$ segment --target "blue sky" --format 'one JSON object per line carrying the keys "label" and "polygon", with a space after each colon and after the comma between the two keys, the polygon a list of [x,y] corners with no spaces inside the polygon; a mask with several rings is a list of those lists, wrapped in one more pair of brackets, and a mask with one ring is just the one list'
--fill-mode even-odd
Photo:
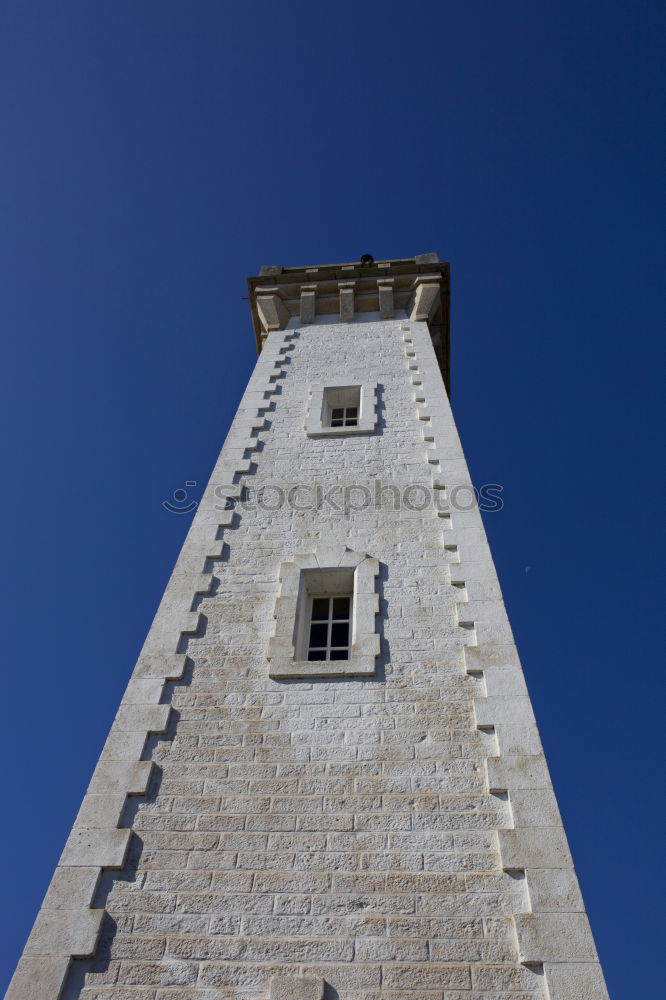
{"label": "blue sky", "polygon": [[591,920],[613,999],[653,995],[654,968],[636,957],[659,954],[664,811],[660,785],[662,670],[659,642],[663,474],[655,445],[659,426],[663,329],[660,299],[665,213],[658,183],[664,151],[658,116],[664,17],[657,2],[487,2],[234,4],[210,0],[6,1],[0,7],[0,291],[2,447],[4,712],[1,731],[5,814],[2,986],[9,977],[49,880],[189,522],[160,505],[188,480],[205,483],[256,356],[243,280],[267,262],[289,265],[405,256],[436,249],[452,266],[452,399],[474,480],[503,484],[505,508],[485,519]]}

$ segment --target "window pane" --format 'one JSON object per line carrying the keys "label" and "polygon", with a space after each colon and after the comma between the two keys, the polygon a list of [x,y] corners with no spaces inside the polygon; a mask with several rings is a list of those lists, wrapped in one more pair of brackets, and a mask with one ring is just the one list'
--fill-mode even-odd
{"label": "window pane", "polygon": [[358,422],[356,418],[348,418],[346,422],[347,427],[348,426],[357,426]]}
{"label": "window pane", "polygon": [[338,597],[333,599],[333,619],[349,619],[349,615],[350,597]]}
{"label": "window pane", "polygon": [[344,408],[333,408],[331,414],[332,419],[342,419],[344,415]]}
{"label": "window pane", "polygon": [[326,660],[326,650],[308,650],[308,661],[322,660]]}
{"label": "window pane", "polygon": [[324,621],[328,619],[329,599],[327,598],[314,598],[312,602],[312,621]]}
{"label": "window pane", "polygon": [[346,407],[346,413],[348,418],[352,417],[355,418],[358,416],[358,407]]}
{"label": "window pane", "polygon": [[317,647],[326,646],[327,642],[327,624],[323,623],[324,624],[312,624],[310,631],[310,638],[309,647]]}
{"label": "window pane", "polygon": [[344,423],[343,419],[334,419],[336,420],[331,420],[331,426],[334,427],[341,427],[345,424]]}
{"label": "window pane", "polygon": [[331,650],[330,655],[330,660],[348,660],[349,658],[348,650],[344,649],[345,650]]}
{"label": "window pane", "polygon": [[337,623],[332,625],[331,636],[331,646],[347,646],[349,639],[349,623],[346,622],[342,623]]}

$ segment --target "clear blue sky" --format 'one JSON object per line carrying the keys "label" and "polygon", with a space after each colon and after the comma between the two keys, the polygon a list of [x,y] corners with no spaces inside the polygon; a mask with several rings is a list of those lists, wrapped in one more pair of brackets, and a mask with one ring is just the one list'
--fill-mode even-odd
{"label": "clear blue sky", "polygon": [[0,986],[8,978],[36,913],[190,520],[160,506],[187,479],[205,483],[253,364],[255,351],[243,279],[267,262],[289,265],[407,256],[435,249],[452,264],[452,397],[474,479],[504,485],[505,509],[485,519],[591,920],[614,1000],[653,996],[655,956],[661,955],[663,839],[662,745],[663,663],[659,653],[662,469],[657,449],[664,335],[659,295],[665,215],[658,182],[664,157],[658,114],[664,22],[657,0],[378,3],[230,3],[219,0],[6,0],[0,6],[0,328],[2,337],[3,673],[3,961]]}

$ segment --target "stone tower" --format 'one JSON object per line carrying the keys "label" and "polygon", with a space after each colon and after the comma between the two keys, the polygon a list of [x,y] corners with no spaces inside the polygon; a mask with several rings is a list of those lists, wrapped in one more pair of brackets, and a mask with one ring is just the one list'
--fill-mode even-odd
{"label": "stone tower", "polygon": [[602,1000],[607,996],[522,673],[447,396],[449,269],[432,253],[409,259],[304,268],[266,267],[248,283],[259,358],[149,633],[7,996],[13,1000],[496,1000]]}

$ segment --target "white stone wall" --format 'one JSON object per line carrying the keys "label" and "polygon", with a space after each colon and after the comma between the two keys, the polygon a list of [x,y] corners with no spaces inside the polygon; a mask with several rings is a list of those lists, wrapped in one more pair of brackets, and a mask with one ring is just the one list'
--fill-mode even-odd
{"label": "white stone wall", "polygon": [[[275,996],[379,1000],[603,1000],[606,994],[478,511],[393,510],[391,496],[375,505],[376,483],[440,489],[469,481],[426,324],[358,315],[355,323],[317,323],[270,334],[159,610],[75,829],[10,993],[12,1000],[24,1000],[27,981],[39,975],[55,998],[65,976],[64,1000],[268,1000],[273,976]],[[335,543],[379,560],[381,652],[373,678],[271,680],[267,662],[281,563]],[[377,383],[378,425],[374,435],[309,437],[304,433],[310,385]],[[226,495],[240,495],[239,478],[254,494],[262,486],[368,487],[372,500],[360,510],[360,491],[349,493],[352,509],[297,510],[268,490],[262,503],[224,510]],[[81,928],[62,945],[62,927]]]}

